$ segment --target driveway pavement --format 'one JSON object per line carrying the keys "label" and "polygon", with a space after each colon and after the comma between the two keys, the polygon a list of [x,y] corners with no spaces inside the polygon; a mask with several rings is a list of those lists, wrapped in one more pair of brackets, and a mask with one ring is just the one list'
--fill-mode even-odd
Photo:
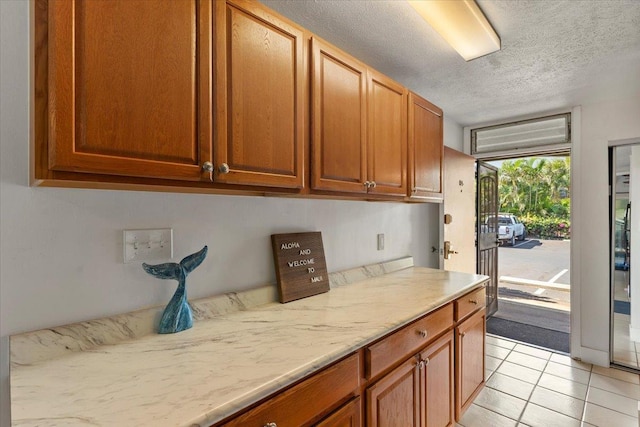
{"label": "driveway pavement", "polygon": [[570,241],[556,240],[545,240],[532,238],[518,243],[514,246],[500,246],[498,257],[499,297],[515,301],[559,309],[569,310],[570,256]]}

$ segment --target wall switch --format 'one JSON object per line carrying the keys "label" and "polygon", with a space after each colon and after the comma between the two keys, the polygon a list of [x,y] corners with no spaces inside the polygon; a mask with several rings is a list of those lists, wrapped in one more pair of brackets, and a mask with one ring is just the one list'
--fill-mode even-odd
{"label": "wall switch", "polygon": [[173,240],[172,229],[167,229],[124,230],[123,234],[124,258],[124,263],[156,261],[165,261],[170,260],[173,256]]}
{"label": "wall switch", "polygon": [[377,234],[377,250],[379,251],[384,250],[384,234]]}

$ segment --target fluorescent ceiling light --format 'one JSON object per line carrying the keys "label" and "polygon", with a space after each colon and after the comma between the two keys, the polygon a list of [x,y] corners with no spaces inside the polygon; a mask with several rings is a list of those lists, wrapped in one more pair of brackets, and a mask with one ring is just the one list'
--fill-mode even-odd
{"label": "fluorescent ceiling light", "polygon": [[501,47],[500,39],[474,0],[407,0],[416,10],[463,58],[467,61],[498,51]]}

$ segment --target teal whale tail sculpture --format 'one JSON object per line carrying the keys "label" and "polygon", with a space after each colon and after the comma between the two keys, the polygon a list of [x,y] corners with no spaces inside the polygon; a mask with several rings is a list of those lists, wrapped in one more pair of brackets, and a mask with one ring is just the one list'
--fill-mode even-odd
{"label": "teal whale tail sculpture", "polygon": [[182,259],[179,263],[167,263],[155,265],[149,265],[143,262],[142,266],[146,272],[155,277],[162,279],[176,279],[179,283],[178,288],[165,309],[160,322],[158,333],[163,334],[176,333],[193,327],[193,318],[192,311],[188,303],[186,295],[186,279],[189,273],[196,269],[203,261],[207,255],[208,247],[204,245],[203,249]]}

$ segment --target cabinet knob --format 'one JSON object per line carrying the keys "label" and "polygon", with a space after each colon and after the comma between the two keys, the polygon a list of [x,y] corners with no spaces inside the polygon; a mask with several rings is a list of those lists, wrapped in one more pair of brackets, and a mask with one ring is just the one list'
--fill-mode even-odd
{"label": "cabinet knob", "polygon": [[465,332],[461,332],[460,334],[459,332],[460,337],[463,337],[467,334]]}
{"label": "cabinet knob", "polygon": [[427,330],[420,330],[416,332],[423,338],[426,338],[428,334]]}
{"label": "cabinet knob", "polygon": [[370,181],[366,181],[362,184],[364,184],[364,187],[368,189],[369,187],[370,189],[371,183]]}
{"label": "cabinet knob", "polygon": [[376,188],[377,185],[375,181],[372,181],[370,184],[370,188]]}
{"label": "cabinet knob", "polygon": [[424,361],[422,360],[420,360],[417,364],[418,369],[422,370],[425,366]]}
{"label": "cabinet knob", "polygon": [[416,194],[418,190],[415,186],[412,190],[412,193],[415,194]]}
{"label": "cabinet knob", "polygon": [[427,356],[427,358],[423,360],[425,367],[429,365],[430,361],[430,360]]}
{"label": "cabinet knob", "polygon": [[228,165],[229,164],[223,163],[221,164],[220,164],[218,168],[218,172],[221,174],[225,174],[229,173],[230,169]]}
{"label": "cabinet knob", "polygon": [[211,162],[207,161],[202,164],[202,170],[206,172],[213,172],[214,168],[213,164]]}

